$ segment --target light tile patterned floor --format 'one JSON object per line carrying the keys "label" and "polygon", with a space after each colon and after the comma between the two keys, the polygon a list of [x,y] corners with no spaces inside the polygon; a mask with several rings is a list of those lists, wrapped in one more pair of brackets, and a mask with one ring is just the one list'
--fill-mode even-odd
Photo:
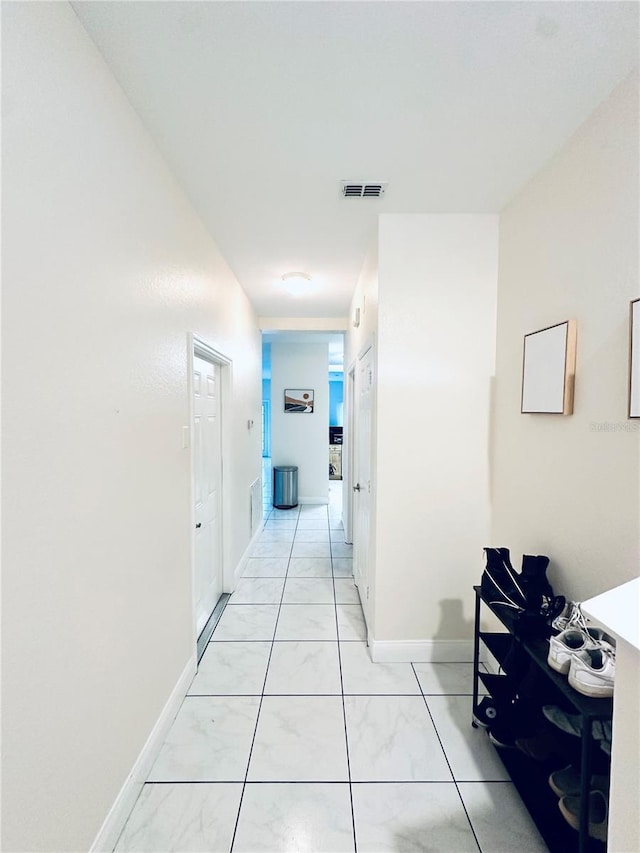
{"label": "light tile patterned floor", "polygon": [[269,511],[262,535],[203,657],[193,683],[116,847],[117,851],[187,851],[321,853],[420,851],[545,851],[545,847],[483,731],[470,727],[471,664],[373,664],[369,656],[358,594],[351,575],[350,547],[343,542],[335,501],[327,507],[304,507],[289,511]]}

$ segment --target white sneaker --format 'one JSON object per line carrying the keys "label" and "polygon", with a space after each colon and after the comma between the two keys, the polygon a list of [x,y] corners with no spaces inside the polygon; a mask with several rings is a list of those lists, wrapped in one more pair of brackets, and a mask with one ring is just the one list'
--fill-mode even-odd
{"label": "white sneaker", "polygon": [[575,654],[586,649],[598,648],[604,638],[604,633],[601,629],[591,628],[584,630],[577,628],[570,628],[563,631],[558,635],[550,637],[547,662],[551,668],[562,674],[569,674],[571,661]]}
{"label": "white sneaker", "polygon": [[569,684],[576,690],[584,695],[594,697],[608,697],[613,696],[615,671],[615,650],[608,643],[602,643],[596,648],[589,648],[574,654],[571,660],[568,678]]}
{"label": "white sneaker", "polygon": [[554,629],[560,632],[572,627],[581,628],[586,629],[586,621],[581,611],[581,607],[580,602],[566,601],[563,611],[557,616],[553,620],[551,624]]}

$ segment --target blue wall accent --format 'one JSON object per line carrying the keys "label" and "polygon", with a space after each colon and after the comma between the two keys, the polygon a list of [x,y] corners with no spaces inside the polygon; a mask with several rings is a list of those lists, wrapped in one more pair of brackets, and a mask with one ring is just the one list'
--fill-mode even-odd
{"label": "blue wall accent", "polygon": [[262,347],[262,376],[266,379],[270,379],[271,375],[271,344],[263,342]]}

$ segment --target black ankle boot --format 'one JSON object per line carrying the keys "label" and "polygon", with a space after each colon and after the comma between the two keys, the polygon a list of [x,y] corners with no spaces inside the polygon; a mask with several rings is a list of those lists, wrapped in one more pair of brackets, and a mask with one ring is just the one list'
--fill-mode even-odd
{"label": "black ankle boot", "polygon": [[553,596],[553,590],[551,585],[546,576],[546,572],[549,565],[549,558],[542,555],[523,555],[522,562],[522,579],[528,599],[530,591],[538,595],[542,595]]}

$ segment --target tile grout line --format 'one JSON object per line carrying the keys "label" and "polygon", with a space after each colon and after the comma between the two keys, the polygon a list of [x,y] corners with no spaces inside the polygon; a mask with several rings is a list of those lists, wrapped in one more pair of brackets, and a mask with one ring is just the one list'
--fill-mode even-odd
{"label": "tile grout line", "polygon": [[[269,668],[273,651],[279,618],[282,606],[282,601],[284,597],[289,565],[293,548],[293,541],[295,541],[295,533],[294,540],[292,540],[282,592],[272,636],[271,645],[260,698],[254,731],[248,757],[246,769],[233,832],[229,853],[232,853],[235,842],[244,796],[247,784],[249,770],[263,703],[265,696],[265,692],[266,684],[269,672]],[[299,510],[298,512],[295,529],[297,532],[297,524],[299,517]]]}
{"label": "tile grout line", "polygon": [[468,823],[479,851],[483,852],[465,804],[456,779],[454,774],[445,749],[427,701],[426,696],[423,691],[413,662],[411,662],[411,666],[420,688],[423,701],[437,737],[448,767],[460,801],[467,819]]}
{"label": "tile grout line", "polygon": [[332,580],[334,595],[334,602],[336,625],[337,647],[340,678],[341,694],[341,701],[342,705],[346,755],[348,776],[349,794],[351,811],[354,853],[357,853],[357,843],[355,821],[355,814],[353,800],[353,795],[349,748],[349,743],[346,714],[345,698],[340,643],[340,634],[338,624],[338,615],[335,582],[336,578],[333,569],[333,544],[330,536],[329,542],[332,573]]}

